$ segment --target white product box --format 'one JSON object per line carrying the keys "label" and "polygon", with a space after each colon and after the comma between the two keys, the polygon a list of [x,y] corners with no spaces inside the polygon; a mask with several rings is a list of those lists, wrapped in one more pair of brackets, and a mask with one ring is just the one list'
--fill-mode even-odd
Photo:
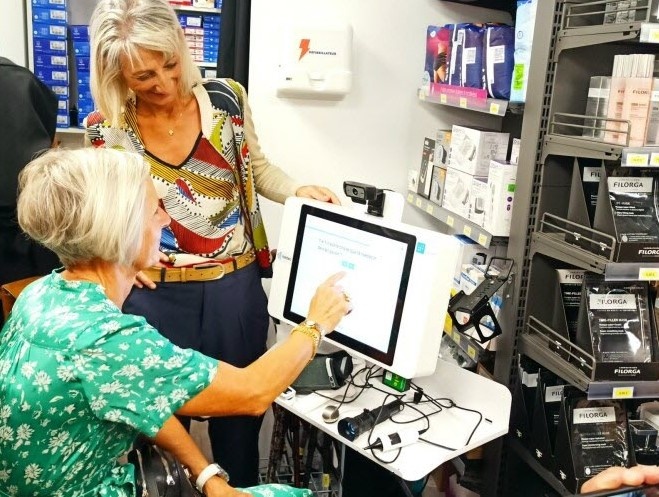
{"label": "white product box", "polygon": [[516,186],[516,181],[517,165],[509,162],[499,161],[492,160],[490,164],[490,170],[487,182],[487,195],[488,199],[485,210],[483,228],[494,236],[508,236],[510,233],[511,219]]}
{"label": "white product box", "polygon": [[487,176],[489,168],[490,160],[506,160],[508,151],[509,133],[503,133],[475,128],[454,125],[452,131],[449,164],[451,168],[476,176]]}
{"label": "white product box", "polygon": [[488,187],[486,178],[481,178],[473,177],[471,183],[469,199],[469,210],[468,219],[479,226],[483,226],[484,218],[484,213],[487,205],[488,197]]}
{"label": "white product box", "polygon": [[[444,191],[444,196],[442,200],[442,206],[465,219],[469,219],[470,205],[470,199],[472,187],[472,183],[475,177],[470,174],[450,168],[447,168]],[[486,183],[487,177],[477,177],[475,178]]]}
{"label": "white product box", "polygon": [[518,164],[520,147],[521,147],[521,140],[518,138],[513,138],[512,143],[510,157],[509,162],[513,164]]}

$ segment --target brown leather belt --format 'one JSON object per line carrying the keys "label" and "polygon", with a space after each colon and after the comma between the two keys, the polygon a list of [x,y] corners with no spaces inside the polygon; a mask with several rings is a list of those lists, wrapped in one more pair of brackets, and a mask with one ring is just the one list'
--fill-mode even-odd
{"label": "brown leather belt", "polygon": [[255,252],[253,249],[244,254],[227,261],[211,261],[190,267],[176,267],[150,268],[143,270],[144,274],[156,283],[161,282],[175,282],[206,281],[219,279],[230,273],[243,268],[255,261]]}

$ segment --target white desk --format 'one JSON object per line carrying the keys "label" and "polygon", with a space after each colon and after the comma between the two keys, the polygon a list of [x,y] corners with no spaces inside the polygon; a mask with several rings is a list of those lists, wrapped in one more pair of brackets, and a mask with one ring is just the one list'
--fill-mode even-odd
{"label": "white desk", "polygon": [[[444,462],[508,433],[511,399],[510,391],[504,386],[439,359],[434,375],[416,379],[414,383],[424,389],[427,394],[435,398],[446,397],[461,407],[479,411],[492,422],[483,420],[467,446],[466,442],[479,419],[477,414],[455,408],[447,409],[430,417],[430,428],[421,437],[455,449],[450,451],[420,441],[402,448],[400,455],[393,463],[385,464],[374,458],[370,450],[362,450],[368,443],[368,434],[362,434],[351,442],[337,432],[337,423],[329,424],[324,422],[321,415],[325,405],[338,403],[313,394],[296,397],[290,401],[277,399],[279,405],[394,473],[405,480],[414,481],[423,478]],[[385,394],[368,388],[355,402],[342,405],[339,418],[357,416],[364,408],[373,409],[382,405]],[[412,424],[400,425],[388,420],[375,426],[373,441],[378,434],[388,434],[404,428],[415,428],[422,429],[427,425],[423,419]],[[393,418],[399,420],[419,418],[419,412],[406,408]],[[375,451],[382,459],[391,460],[397,451],[385,452]],[[370,381],[380,388],[397,394],[401,393],[389,389],[377,378]],[[426,401],[420,409],[427,414],[437,409]],[[331,391],[331,396],[338,396],[342,390]],[[405,398],[412,397],[409,391]],[[394,400],[391,396],[387,402]]]}

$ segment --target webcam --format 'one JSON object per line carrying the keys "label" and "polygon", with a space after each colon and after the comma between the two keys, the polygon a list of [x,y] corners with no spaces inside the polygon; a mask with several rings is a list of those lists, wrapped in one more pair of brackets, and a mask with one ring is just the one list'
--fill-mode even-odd
{"label": "webcam", "polygon": [[384,191],[375,187],[375,186],[353,181],[344,181],[343,188],[345,195],[352,199],[353,202],[360,204],[366,204],[368,213],[375,216],[382,217],[384,205]]}
{"label": "webcam", "polygon": [[376,200],[378,193],[378,189],[374,186],[358,182],[350,181],[345,181],[343,184],[344,193],[355,202],[361,204],[365,204],[370,201]]}

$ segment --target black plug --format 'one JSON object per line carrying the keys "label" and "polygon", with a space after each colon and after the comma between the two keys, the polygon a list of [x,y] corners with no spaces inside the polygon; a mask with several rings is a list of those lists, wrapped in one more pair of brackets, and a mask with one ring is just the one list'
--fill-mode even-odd
{"label": "black plug", "polygon": [[418,390],[414,392],[413,397],[413,402],[414,404],[418,404],[421,400],[423,397],[424,393],[422,388],[418,388]]}

